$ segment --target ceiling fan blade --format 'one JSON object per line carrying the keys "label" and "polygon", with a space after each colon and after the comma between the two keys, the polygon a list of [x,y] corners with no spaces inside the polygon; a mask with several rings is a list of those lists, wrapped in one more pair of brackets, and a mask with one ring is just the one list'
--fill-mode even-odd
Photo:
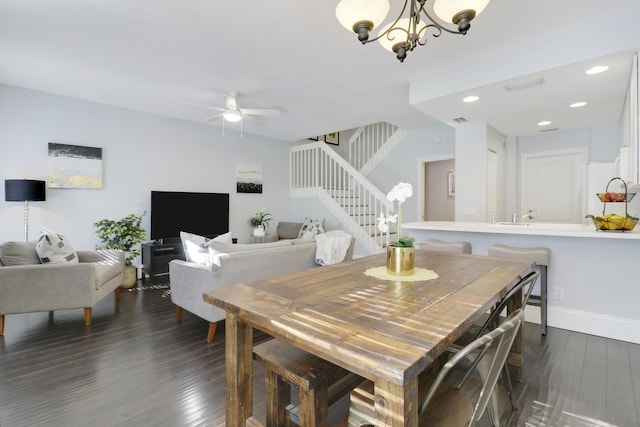
{"label": "ceiling fan blade", "polygon": [[187,103],[181,103],[181,105],[185,105],[198,107],[203,108],[220,111],[225,111],[225,108],[216,107],[212,106],[199,104]]}
{"label": "ceiling fan blade", "polygon": [[205,118],[205,122],[211,121],[222,116],[223,116],[224,113],[221,113]]}
{"label": "ceiling fan blade", "polygon": [[247,109],[243,108],[239,110],[241,113],[249,115],[269,115],[273,116],[278,115],[280,114],[280,110],[272,109]]}

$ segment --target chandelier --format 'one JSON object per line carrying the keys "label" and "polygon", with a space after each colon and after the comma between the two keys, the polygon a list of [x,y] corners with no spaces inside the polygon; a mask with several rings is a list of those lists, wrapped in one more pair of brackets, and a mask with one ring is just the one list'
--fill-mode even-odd
{"label": "chandelier", "polygon": [[[401,12],[395,20],[383,27],[375,38],[370,39],[370,32],[386,18],[390,8],[389,0],[341,0],[336,7],[336,15],[340,23],[348,30],[353,30],[362,44],[379,41],[384,48],[395,53],[398,60],[402,63],[409,52],[419,45],[425,45],[427,41],[426,35],[430,34],[434,37],[439,37],[443,31],[454,34],[465,35],[470,27],[470,22],[485,9],[490,0],[433,0],[433,13],[439,18],[440,22],[431,16],[425,5],[430,0],[405,0]],[[453,23],[458,29],[446,27],[444,23]]]}

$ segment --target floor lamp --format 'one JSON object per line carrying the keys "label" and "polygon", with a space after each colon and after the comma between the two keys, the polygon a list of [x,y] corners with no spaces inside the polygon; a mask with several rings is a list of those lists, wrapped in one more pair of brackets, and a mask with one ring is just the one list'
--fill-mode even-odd
{"label": "floor lamp", "polygon": [[25,242],[28,241],[28,221],[29,201],[45,201],[45,181],[33,180],[5,180],[5,201],[24,201],[24,234]]}

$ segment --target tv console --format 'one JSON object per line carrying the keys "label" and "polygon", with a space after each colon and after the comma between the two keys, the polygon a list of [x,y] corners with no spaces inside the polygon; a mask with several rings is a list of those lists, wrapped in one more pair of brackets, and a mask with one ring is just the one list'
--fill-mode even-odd
{"label": "tv console", "polygon": [[169,262],[174,259],[179,259],[184,260],[185,258],[183,247],[180,240],[172,241],[168,239],[158,241],[142,243],[143,280],[145,274],[152,278],[156,276],[169,273]]}

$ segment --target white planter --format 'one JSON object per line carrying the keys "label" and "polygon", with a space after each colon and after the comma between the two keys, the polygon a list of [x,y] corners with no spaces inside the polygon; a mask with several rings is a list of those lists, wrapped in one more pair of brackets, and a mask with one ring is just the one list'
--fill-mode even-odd
{"label": "white planter", "polygon": [[253,236],[258,237],[264,237],[265,235],[265,229],[261,226],[259,227],[257,227],[253,228]]}

